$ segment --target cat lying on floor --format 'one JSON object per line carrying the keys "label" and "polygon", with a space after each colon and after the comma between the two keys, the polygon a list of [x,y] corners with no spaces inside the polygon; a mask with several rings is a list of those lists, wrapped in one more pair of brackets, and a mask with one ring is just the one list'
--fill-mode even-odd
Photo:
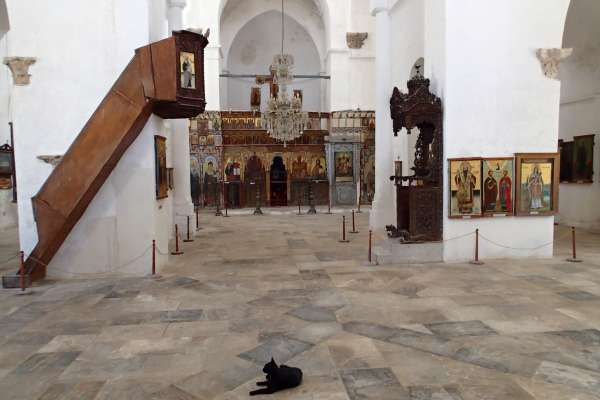
{"label": "cat lying on floor", "polygon": [[287,389],[293,388],[299,386],[302,381],[302,372],[299,368],[289,367],[285,365],[282,365],[278,367],[273,358],[264,366],[263,371],[266,375],[266,381],[262,382],[257,382],[257,386],[264,386],[264,388],[249,392],[250,396],[272,394]]}

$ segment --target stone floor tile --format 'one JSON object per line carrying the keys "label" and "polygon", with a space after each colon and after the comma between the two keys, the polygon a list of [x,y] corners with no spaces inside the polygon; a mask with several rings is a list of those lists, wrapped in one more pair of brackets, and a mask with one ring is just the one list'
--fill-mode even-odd
{"label": "stone floor tile", "polygon": [[474,321],[451,321],[438,323],[426,324],[424,325],[435,334],[444,337],[448,338],[460,336],[483,336],[497,334],[494,330],[482,322],[476,320]]}
{"label": "stone floor tile", "polygon": [[309,349],[313,346],[312,344],[289,338],[282,336],[277,336],[268,340],[251,350],[239,354],[240,358],[253,362],[261,367],[273,358],[279,364],[284,363],[295,356]]}
{"label": "stone floor tile", "polygon": [[377,368],[375,369],[367,369],[343,370],[340,374],[348,395],[351,400],[367,400],[371,399],[376,400],[409,400],[411,395],[401,386],[393,372],[388,368]]}

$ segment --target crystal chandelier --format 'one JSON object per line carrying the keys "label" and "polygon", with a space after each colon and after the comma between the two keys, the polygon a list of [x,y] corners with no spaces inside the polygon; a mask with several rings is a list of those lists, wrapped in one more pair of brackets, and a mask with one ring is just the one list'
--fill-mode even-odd
{"label": "crystal chandelier", "polygon": [[278,141],[283,142],[285,147],[288,141],[292,141],[302,135],[308,122],[308,115],[302,112],[302,100],[297,96],[289,96],[287,89],[287,85],[292,82],[293,78],[292,69],[293,71],[294,60],[293,56],[289,54],[284,54],[284,0],[282,0],[282,41],[281,54],[274,56],[271,68],[274,75],[274,81],[279,87],[279,94],[271,97],[267,105],[267,110],[263,113],[262,120],[263,127],[271,137]]}

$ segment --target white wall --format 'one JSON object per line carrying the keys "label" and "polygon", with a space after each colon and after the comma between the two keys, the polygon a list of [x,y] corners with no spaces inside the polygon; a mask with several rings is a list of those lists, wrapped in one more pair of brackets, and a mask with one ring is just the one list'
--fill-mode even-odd
{"label": "white wall", "polygon": [[[135,142],[126,152],[69,236],[55,256],[48,269],[48,277],[85,277],[89,275],[118,272],[122,274],[141,275],[151,274],[151,252],[150,247],[154,238],[158,248],[167,255],[170,234],[172,202],[171,198],[155,201],[155,183],[154,135],[165,135],[162,119],[153,115]],[[159,269],[168,261],[168,257],[157,253],[157,268]]]}
{"label": "white wall", "polygon": [[[38,155],[63,154],[75,138],[134,54],[134,50],[149,43],[151,34],[157,38],[164,25],[156,21],[157,26],[150,26],[150,21],[159,20],[148,7],[148,0],[130,0],[126,2],[109,0],[86,2],[75,0],[57,0],[43,8],[36,0],[12,0],[8,2],[11,21],[8,48],[8,55],[37,57],[37,62],[30,70],[32,81],[29,86],[14,87],[11,108],[16,130],[15,134],[19,191],[19,230],[21,246],[28,254],[37,242],[37,234],[32,212],[31,200],[50,173],[52,167],[37,159]],[[160,210],[154,199],[153,148],[152,135],[163,130],[161,121],[154,117],[141,136],[131,146],[122,160],[106,182],[67,240],[49,269],[49,273],[58,274],[64,268],[101,269],[131,259],[153,236],[162,241],[169,235],[171,223],[162,223],[171,219],[170,206],[164,205]]]}
{"label": "white wall", "polygon": [[[228,71],[233,74],[256,74],[269,75],[269,67],[272,62],[273,56],[281,52],[280,28],[281,24],[281,12],[270,11],[256,17],[247,23],[239,32],[232,44],[228,58]],[[292,55],[295,59],[294,74],[299,75],[318,75],[320,71],[320,60],[316,46],[306,31],[298,22],[286,15],[285,25],[286,33],[284,52]],[[250,110],[250,96],[251,88],[257,86],[254,80],[250,78],[229,78],[228,83],[228,101],[222,103],[222,109],[245,110]],[[303,90],[303,110],[308,111],[321,111],[321,87],[319,79],[295,79],[288,89],[291,95],[294,89]],[[265,111],[270,93],[269,83],[261,86],[262,94],[261,109]]]}
{"label": "white wall", "polygon": [[[560,83],[545,77],[535,53],[536,48],[560,47],[563,27],[569,0],[558,0],[550,4],[545,0],[504,0],[500,2],[484,2],[468,0],[426,0],[425,53],[426,75],[432,79],[432,88],[444,101],[445,158],[510,156],[518,152],[557,152]],[[448,192],[447,187],[444,193],[444,239],[448,240],[480,228],[482,235],[511,248],[532,248],[553,241],[553,217],[513,217],[500,219],[448,220]],[[504,257],[552,256],[552,246],[530,251],[504,249],[482,241],[480,251],[483,258]],[[474,240],[472,236],[465,239],[448,241],[444,245],[444,257],[445,261],[468,260],[473,258]],[[445,165],[445,181],[449,182]]]}
{"label": "white wall", "polygon": [[579,0],[571,2],[565,27],[562,47],[573,48],[573,55],[560,64],[561,94],[560,121],[560,138],[570,142],[575,135],[596,134],[596,144],[594,152],[594,182],[590,184],[577,184],[565,183],[560,185],[560,210],[559,219],[561,223],[593,230],[600,231],[600,210],[594,206],[600,199],[600,144],[600,95],[600,23],[600,2],[593,0]]}
{"label": "white wall", "polygon": [[[421,0],[404,0],[396,3],[391,11],[392,25],[392,34],[394,38],[403,38],[396,41],[392,55],[392,74],[393,86],[397,87],[406,94],[408,90],[406,84],[410,77],[411,71],[416,61],[424,56],[425,26],[425,2]],[[393,159],[403,161],[403,174],[412,174],[409,169],[414,161],[414,146],[418,137],[418,128],[410,136],[406,136],[406,130],[404,129],[393,139],[394,153]]]}
{"label": "white wall", "polygon": [[[10,142],[10,132],[8,124],[10,120],[9,111],[12,78],[9,69],[4,66],[0,66],[0,146]],[[0,190],[0,230],[13,227],[17,225],[17,208],[16,204],[12,203],[12,189],[8,190]],[[7,41],[8,32],[10,27],[5,0],[0,0],[0,60],[4,60],[4,57],[8,56]]]}

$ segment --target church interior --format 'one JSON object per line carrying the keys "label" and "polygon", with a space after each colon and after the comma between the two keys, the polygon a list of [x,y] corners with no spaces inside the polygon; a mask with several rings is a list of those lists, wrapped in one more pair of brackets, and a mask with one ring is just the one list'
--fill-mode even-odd
{"label": "church interior", "polygon": [[0,397],[10,399],[129,399],[242,400],[258,394],[278,399],[405,400],[590,400],[600,398],[600,240],[599,181],[600,3],[596,0],[117,0],[77,1],[0,0],[0,275]]}

